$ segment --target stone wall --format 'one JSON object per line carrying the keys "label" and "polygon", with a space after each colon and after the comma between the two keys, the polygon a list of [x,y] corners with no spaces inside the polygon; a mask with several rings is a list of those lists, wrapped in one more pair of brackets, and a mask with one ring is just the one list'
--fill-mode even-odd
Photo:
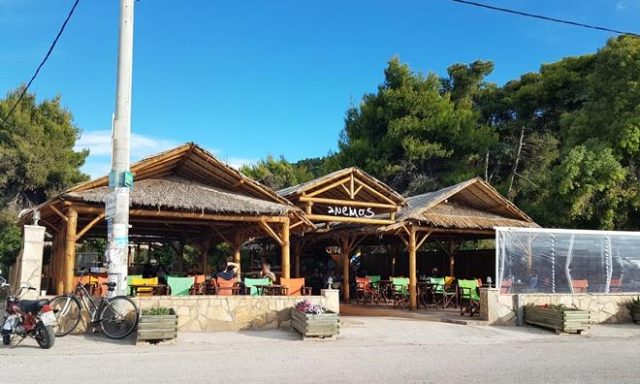
{"label": "stone wall", "polygon": [[593,324],[606,323],[617,323],[632,322],[627,306],[634,298],[638,297],[640,293],[580,294],[571,295],[567,294],[500,294],[497,289],[481,290],[481,309],[480,314],[482,319],[493,325],[516,325],[517,319],[517,312],[518,306],[551,304],[555,305],[560,304],[570,307],[590,311],[591,319]]}
{"label": "stone wall", "polygon": [[136,298],[136,303],[142,310],[157,307],[163,307],[174,308],[179,316],[179,329],[186,331],[230,331],[287,327],[290,325],[291,309],[299,302],[305,299],[315,304],[319,304],[335,312],[339,312],[339,296],[337,290],[323,290],[321,296],[172,296],[159,296]]}

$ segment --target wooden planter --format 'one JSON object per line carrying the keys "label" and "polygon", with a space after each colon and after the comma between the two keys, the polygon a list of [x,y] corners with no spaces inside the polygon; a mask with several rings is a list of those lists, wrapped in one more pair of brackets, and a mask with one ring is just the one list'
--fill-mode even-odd
{"label": "wooden planter", "polygon": [[338,335],[340,326],[338,313],[328,311],[323,314],[307,314],[295,308],[292,308],[292,327],[302,334],[303,339],[308,337],[327,338],[332,338]]}
{"label": "wooden planter", "polygon": [[634,323],[639,324],[640,322],[640,304],[630,304],[629,306],[631,318]]}
{"label": "wooden planter", "polygon": [[177,337],[178,316],[172,308],[169,315],[141,315],[139,321],[137,329],[137,341],[141,341],[158,342],[175,338]]}
{"label": "wooden planter", "polygon": [[525,323],[539,326],[555,330],[557,332],[575,333],[580,334],[589,328],[590,320],[590,315],[589,311],[568,308],[562,309],[548,308],[530,305],[524,307],[524,319]]}

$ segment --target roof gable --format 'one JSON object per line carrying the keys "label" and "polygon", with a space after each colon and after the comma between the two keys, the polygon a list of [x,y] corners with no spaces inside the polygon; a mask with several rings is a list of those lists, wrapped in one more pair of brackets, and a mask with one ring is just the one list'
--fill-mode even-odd
{"label": "roof gable", "polygon": [[[404,198],[385,184],[357,168],[347,168],[329,174],[305,183],[280,190],[278,194],[292,202],[296,206],[306,209],[307,216],[310,220],[328,222],[336,221],[345,222],[370,222],[378,221],[382,224],[393,221],[394,214],[405,204]],[[373,218],[382,214],[389,214],[389,219]]]}
{"label": "roof gable", "polygon": [[[250,197],[290,205],[288,201],[278,195],[275,191],[244,175],[237,170],[220,161],[212,154],[194,143],[188,143],[149,157],[137,162],[131,166],[131,171],[134,175],[135,182],[150,179],[161,179],[171,177],[177,177],[222,190],[228,191]],[[108,175],[103,177],[69,188],[64,194],[84,192],[91,189],[108,186]]]}
{"label": "roof gable", "polygon": [[[447,215],[460,217],[465,216],[489,221],[494,220],[501,220],[518,221],[535,225],[532,219],[502,195],[489,184],[480,178],[474,178],[440,190],[407,198],[407,205],[398,215],[400,220],[418,220],[425,219],[429,216],[436,217]],[[456,212],[451,209],[446,209],[444,206],[454,207]]]}

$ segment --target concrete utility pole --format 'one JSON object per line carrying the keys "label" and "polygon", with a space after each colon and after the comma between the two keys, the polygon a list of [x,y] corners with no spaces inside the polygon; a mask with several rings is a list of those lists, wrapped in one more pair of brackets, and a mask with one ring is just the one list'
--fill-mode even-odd
{"label": "concrete utility pole", "polygon": [[117,70],[116,101],[112,137],[112,168],[109,178],[110,192],[106,202],[106,216],[108,224],[108,240],[107,259],[109,282],[116,282],[116,288],[108,292],[110,297],[126,294],[128,267],[129,197],[129,188],[133,186],[133,179],[130,169],[130,146],[131,112],[133,36],[134,0],[121,0],[118,61]]}

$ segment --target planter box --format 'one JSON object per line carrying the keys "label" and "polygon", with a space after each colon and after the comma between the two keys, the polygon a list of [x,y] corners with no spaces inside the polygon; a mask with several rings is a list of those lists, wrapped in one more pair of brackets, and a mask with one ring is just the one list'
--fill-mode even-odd
{"label": "planter box", "polygon": [[142,341],[157,342],[172,339],[177,337],[178,316],[172,308],[170,315],[141,315],[139,321],[137,329],[137,341]]}
{"label": "planter box", "polygon": [[338,336],[340,326],[338,313],[328,311],[323,314],[307,314],[295,308],[292,308],[292,327],[302,334],[303,338],[310,337],[326,338]]}
{"label": "planter box", "polygon": [[561,309],[547,308],[529,305],[524,307],[524,319],[525,323],[552,329],[557,332],[576,333],[581,333],[589,328],[590,320],[590,312],[576,309]]}
{"label": "planter box", "polygon": [[630,315],[632,319],[633,322],[637,324],[640,323],[640,304],[630,304],[629,307],[630,311]]}

